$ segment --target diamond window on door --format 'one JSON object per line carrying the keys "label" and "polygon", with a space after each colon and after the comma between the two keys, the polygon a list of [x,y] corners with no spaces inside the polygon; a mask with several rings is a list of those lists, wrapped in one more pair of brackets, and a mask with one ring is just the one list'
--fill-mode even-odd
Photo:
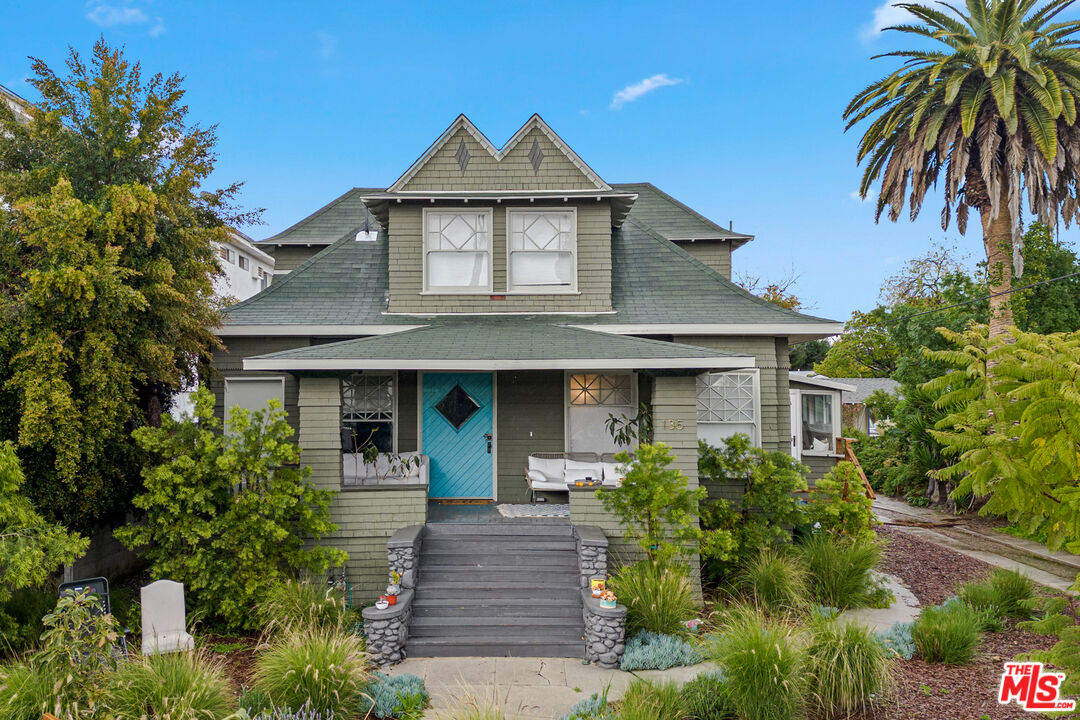
{"label": "diamond window on door", "polygon": [[459,429],[480,409],[480,405],[459,385],[455,385],[434,407],[455,429]]}

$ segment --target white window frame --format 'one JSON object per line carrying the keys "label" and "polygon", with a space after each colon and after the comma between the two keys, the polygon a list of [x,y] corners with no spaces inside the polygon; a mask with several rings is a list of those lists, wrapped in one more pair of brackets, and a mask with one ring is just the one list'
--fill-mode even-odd
{"label": "white window frame", "polygon": [[[840,391],[820,390],[808,390],[798,389],[798,409],[797,414],[799,425],[797,435],[797,444],[800,455],[805,455],[819,457],[836,456],[836,439],[841,436],[841,395]],[[819,396],[830,397],[830,409],[832,432],[828,448],[823,451],[816,451],[803,448],[803,427],[804,421],[802,409],[804,396]]]}
{"label": "white window frame", "polygon": [[397,371],[358,371],[342,379],[340,385],[341,400],[340,411],[340,420],[343,427],[345,420],[344,416],[345,408],[345,385],[351,375],[358,375],[390,377],[392,381],[391,399],[392,403],[391,411],[392,439],[392,453],[398,453],[399,399],[399,375]]}
{"label": "white window frame", "polygon": [[[752,399],[754,411],[754,418],[752,423],[730,421],[722,422],[702,418],[701,409],[696,407],[696,419],[699,430],[702,425],[738,425],[753,424],[754,431],[751,437],[751,441],[755,447],[761,447],[762,423],[762,415],[760,380],[760,371],[756,368],[744,368],[728,371],[704,373],[697,377],[738,374],[746,374],[751,376],[752,384]],[[699,392],[695,384],[695,407],[699,399]]]}
{"label": "white window frame", "polygon": [[[506,278],[508,294],[526,294],[533,295],[538,294],[549,295],[578,293],[578,238],[577,207],[565,208],[550,207],[528,208],[506,208],[505,227],[506,255]],[[537,214],[570,215],[572,242],[571,252],[573,267],[573,277],[569,286],[549,285],[528,285],[516,286],[512,284],[512,258],[515,251],[511,248],[512,238],[512,216],[518,214]]]}
{"label": "white window frame", "polygon": [[248,258],[242,254],[238,254],[237,263],[240,269],[245,270],[250,270],[250,262]]}
{"label": "white window frame", "polygon": [[631,396],[629,407],[632,416],[637,412],[639,405],[639,377],[637,371],[601,369],[602,370],[564,370],[563,388],[564,400],[563,404],[564,424],[564,452],[571,452],[572,429],[571,424],[571,414],[574,408],[613,408],[626,406],[608,404],[588,405],[574,405],[571,401],[571,378],[575,375],[629,375]]}
{"label": "white window frame", "polygon": [[[423,208],[421,225],[422,269],[423,281],[421,294],[444,295],[491,295],[493,291],[494,238],[493,217],[492,208],[446,207],[437,208]],[[444,215],[449,214],[457,214],[478,216],[487,215],[488,240],[486,252],[488,256],[486,286],[482,287],[434,286],[429,285],[428,258],[429,251],[428,244],[428,218],[430,214]]]}

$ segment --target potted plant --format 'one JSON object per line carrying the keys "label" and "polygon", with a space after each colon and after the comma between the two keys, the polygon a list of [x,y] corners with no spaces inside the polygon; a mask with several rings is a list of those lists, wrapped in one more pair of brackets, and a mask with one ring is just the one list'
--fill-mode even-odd
{"label": "potted plant", "polygon": [[604,590],[600,597],[600,606],[606,608],[616,608],[616,595],[610,590]]}
{"label": "potted plant", "polygon": [[390,605],[395,605],[400,591],[400,585],[401,575],[397,570],[392,570],[390,574],[390,581],[386,588],[386,593],[385,597]]}
{"label": "potted plant", "polygon": [[386,596],[380,596],[379,600],[376,600],[375,607],[380,610],[384,610],[388,608],[390,603]]}

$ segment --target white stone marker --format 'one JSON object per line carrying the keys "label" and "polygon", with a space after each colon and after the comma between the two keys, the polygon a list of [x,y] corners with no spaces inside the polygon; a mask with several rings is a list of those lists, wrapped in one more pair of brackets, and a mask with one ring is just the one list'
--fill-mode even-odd
{"label": "white stone marker", "polygon": [[186,630],[184,587],[182,583],[162,579],[141,588],[142,650],[143,655],[194,650],[194,639]]}

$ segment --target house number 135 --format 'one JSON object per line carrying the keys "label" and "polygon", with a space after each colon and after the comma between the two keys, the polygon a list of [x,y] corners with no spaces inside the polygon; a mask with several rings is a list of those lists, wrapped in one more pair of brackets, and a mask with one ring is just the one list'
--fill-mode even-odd
{"label": "house number 135", "polygon": [[679,420],[671,419],[667,419],[667,428],[670,430],[681,431],[685,429],[683,421]]}

